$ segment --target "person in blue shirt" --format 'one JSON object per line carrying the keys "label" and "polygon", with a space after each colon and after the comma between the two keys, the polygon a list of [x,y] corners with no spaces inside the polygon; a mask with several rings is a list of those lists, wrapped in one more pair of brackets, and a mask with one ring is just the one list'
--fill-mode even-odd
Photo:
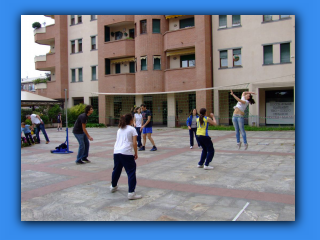
{"label": "person in blue shirt", "polygon": [[190,140],[190,149],[192,149],[194,144],[194,138],[193,136],[194,134],[198,145],[198,148],[201,148],[200,144],[198,140],[198,138],[196,134],[197,130],[197,118],[199,118],[199,115],[196,109],[193,109],[190,113],[190,114],[186,122],[187,125],[189,130]]}
{"label": "person in blue shirt", "polygon": [[31,144],[29,140],[30,139],[32,143],[32,144],[36,144],[35,143],[32,137],[30,128],[33,128],[30,125],[26,124],[24,123],[26,122],[22,122],[21,125],[21,134],[23,131],[29,145],[30,146]]}

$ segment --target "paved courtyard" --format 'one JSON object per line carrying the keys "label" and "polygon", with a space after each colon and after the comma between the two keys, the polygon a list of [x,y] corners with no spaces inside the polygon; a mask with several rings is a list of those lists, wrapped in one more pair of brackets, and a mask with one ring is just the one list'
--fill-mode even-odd
{"label": "paved courtyard", "polygon": [[49,152],[65,141],[65,131],[59,132],[55,129],[46,129],[51,142],[46,145],[42,133],[40,133],[41,143],[30,147],[21,148],[21,221],[234,221],[295,221],[295,131],[279,132],[247,132],[249,146],[248,150],[237,150],[234,131],[209,131],[216,151],[212,162],[213,170],[205,170],[197,167],[201,152],[199,148],[189,149],[189,130],[153,127],[153,135],[158,151],[150,152],[152,146],[148,140],[145,152],[138,152],[136,193],[143,195],[141,200],[127,200],[128,187],[126,174],[123,170],[119,183],[119,191],[110,194],[109,189],[113,165],[113,147],[115,142],[117,127],[87,129],[94,140],[90,144],[89,159],[93,162],[76,166],[75,161],[78,148],[77,141],[69,129],[69,138],[70,154],[53,154]]}

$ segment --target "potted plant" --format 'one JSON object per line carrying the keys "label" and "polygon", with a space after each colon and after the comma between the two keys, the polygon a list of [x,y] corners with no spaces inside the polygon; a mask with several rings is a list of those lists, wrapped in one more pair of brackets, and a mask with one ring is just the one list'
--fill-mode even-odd
{"label": "potted plant", "polygon": [[41,24],[38,22],[34,22],[32,25],[33,28],[36,29],[41,28]]}
{"label": "potted plant", "polygon": [[125,32],[124,31],[124,36],[127,37],[129,35]]}

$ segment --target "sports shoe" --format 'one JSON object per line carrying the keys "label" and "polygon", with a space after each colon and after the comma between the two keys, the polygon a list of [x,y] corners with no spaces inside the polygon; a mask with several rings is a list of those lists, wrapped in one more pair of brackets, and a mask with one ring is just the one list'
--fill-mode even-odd
{"label": "sports shoe", "polygon": [[139,148],[138,152],[139,151],[145,151],[145,146],[141,146],[143,147]]}
{"label": "sports shoe", "polygon": [[48,144],[50,142],[48,141],[45,143]]}
{"label": "sports shoe", "polygon": [[245,150],[249,149],[248,148],[248,144],[249,143],[245,144]]}
{"label": "sports shoe", "polygon": [[202,149],[202,147],[200,146],[198,146],[198,149]]}
{"label": "sports shoe", "polygon": [[204,169],[205,170],[210,170],[215,168],[211,166],[206,166],[205,164]]}
{"label": "sports shoe", "polygon": [[118,190],[118,186],[114,187],[113,188],[111,184],[110,188],[110,192],[113,193],[117,191]]}
{"label": "sports shoe", "polygon": [[190,149],[193,149],[193,146],[190,146]]}
{"label": "sports shoe", "polygon": [[153,148],[149,151],[157,151],[157,149],[154,145]]}
{"label": "sports shoe", "polygon": [[238,151],[241,147],[241,142],[239,143],[237,143],[238,149]]}
{"label": "sports shoe", "polygon": [[86,158],[81,160],[84,162],[88,163],[92,162],[88,159]]}
{"label": "sports shoe", "polygon": [[86,163],[80,160],[76,162],[77,165],[84,164]]}
{"label": "sports shoe", "polygon": [[203,165],[197,165],[198,168],[203,168]]}
{"label": "sports shoe", "polygon": [[128,193],[128,198],[129,200],[133,200],[142,198],[142,196],[140,195],[136,195],[136,193],[134,192],[130,193]]}

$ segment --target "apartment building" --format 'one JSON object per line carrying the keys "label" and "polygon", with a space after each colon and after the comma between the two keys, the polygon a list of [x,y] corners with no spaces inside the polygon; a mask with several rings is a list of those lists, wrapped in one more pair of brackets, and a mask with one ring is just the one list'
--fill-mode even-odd
{"label": "apartment building", "polygon": [[214,111],[221,124],[230,124],[230,117],[233,101],[225,90],[193,91],[198,89],[249,83],[247,88],[235,90],[257,91],[256,104],[249,107],[247,125],[277,124],[276,120],[270,122],[270,115],[276,116],[277,108],[294,108],[294,16],[280,15],[275,16],[265,15],[254,16],[234,15],[75,15],[62,16],[54,15],[55,24],[35,30],[35,39],[37,43],[51,46],[50,52],[45,56],[35,58],[36,69],[51,71],[52,81],[38,94],[57,99],[64,98],[64,89],[68,88],[68,108],[80,103],[91,104],[99,111],[99,122],[109,125],[115,125],[120,115],[129,112],[134,105],[138,106],[143,102],[152,111],[154,124],[165,125],[172,127],[184,124],[191,109],[205,107],[210,111]]}
{"label": "apartment building", "polygon": [[[213,83],[214,87],[234,85],[248,83],[248,88],[235,90],[236,94],[240,97],[243,90],[256,92],[258,94],[254,97],[256,104],[250,105],[246,113],[246,123],[250,125],[289,124],[294,124],[295,108],[294,92],[295,88],[295,15],[216,15],[212,16],[213,74]],[[232,125],[231,118],[235,101],[228,90],[214,90],[214,108],[220,124]]]}

